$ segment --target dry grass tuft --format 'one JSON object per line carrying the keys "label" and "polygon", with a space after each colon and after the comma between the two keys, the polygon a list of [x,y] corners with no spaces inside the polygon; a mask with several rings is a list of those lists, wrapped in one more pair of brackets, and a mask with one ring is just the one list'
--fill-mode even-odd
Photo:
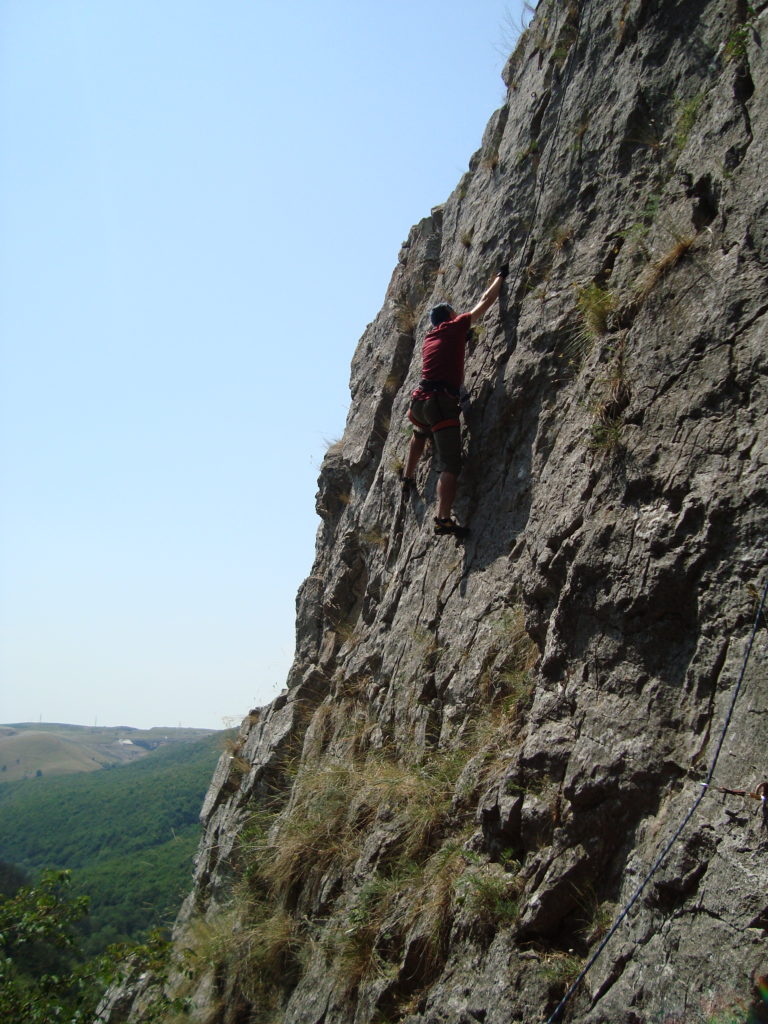
{"label": "dry grass tuft", "polygon": [[578,976],[583,966],[583,960],[572,953],[558,952],[544,954],[539,970],[542,976],[555,987],[564,991],[570,987]]}
{"label": "dry grass tuft", "polygon": [[640,305],[645,301],[653,290],[667,275],[691,250],[696,240],[696,234],[676,236],[673,246],[660,258],[651,263],[642,276],[635,290],[635,302]]}
{"label": "dry grass tuft", "polygon": [[609,316],[617,306],[617,302],[615,294],[594,281],[578,289],[576,304],[582,320],[583,328],[591,341],[607,332]]}
{"label": "dry grass tuft", "polygon": [[[484,930],[509,924],[517,916],[518,874],[470,851],[469,837],[474,833],[474,794],[488,778],[484,766],[492,763],[533,690],[531,667],[539,653],[526,633],[521,609],[504,609],[495,625],[495,679],[488,683],[488,699],[474,727],[465,732],[453,749],[421,751],[409,761],[402,749],[371,747],[367,692],[374,679],[363,673],[339,682],[330,699],[313,712],[312,739],[283,771],[292,781],[288,802],[284,804],[286,787],[242,829],[237,852],[240,868],[231,908],[212,923],[200,923],[188,943],[192,977],[221,972],[233,994],[261,1022],[279,1015],[286,994],[308,961],[322,952],[338,992],[349,994],[374,979],[391,979],[397,1013],[445,962],[449,932],[459,913],[471,925],[473,918]],[[309,901],[323,893],[323,919],[310,921],[304,918]],[[378,822],[388,840],[373,855],[367,842]],[[435,635],[425,632],[424,642],[436,647]],[[358,876],[356,863],[364,854],[365,867]]]}
{"label": "dry grass tuft", "polygon": [[611,314],[618,308],[617,296],[610,290],[593,281],[576,289],[576,316],[575,321],[559,353],[559,357],[565,360],[567,367],[576,374],[596,340],[606,334]]}

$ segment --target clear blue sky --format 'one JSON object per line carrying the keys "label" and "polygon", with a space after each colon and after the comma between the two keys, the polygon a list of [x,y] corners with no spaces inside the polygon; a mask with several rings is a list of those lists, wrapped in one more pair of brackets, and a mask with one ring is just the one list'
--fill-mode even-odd
{"label": "clear blue sky", "polygon": [[317,521],[314,509],[317,473],[326,445],[342,433],[348,405],[349,364],[358,339],[380,308],[399,248],[411,226],[449,195],[479,144],[487,119],[505,100],[500,74],[521,8],[520,0],[323,0],[0,0],[0,722],[51,721],[104,725],[220,727],[280,692],[293,654],[295,590],[312,565]]}

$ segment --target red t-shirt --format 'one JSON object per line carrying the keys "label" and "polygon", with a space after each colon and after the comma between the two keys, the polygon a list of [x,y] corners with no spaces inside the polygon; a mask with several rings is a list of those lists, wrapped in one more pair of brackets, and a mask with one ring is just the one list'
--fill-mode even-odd
{"label": "red t-shirt", "polygon": [[425,337],[422,350],[422,380],[439,381],[458,391],[463,382],[466,339],[471,325],[471,313],[464,313],[449,321],[445,321],[429,331]]}

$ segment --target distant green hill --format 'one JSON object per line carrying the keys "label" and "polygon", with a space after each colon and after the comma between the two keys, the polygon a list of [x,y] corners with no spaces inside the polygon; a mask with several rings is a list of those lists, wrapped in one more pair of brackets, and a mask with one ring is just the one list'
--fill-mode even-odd
{"label": "distant green hill", "polygon": [[53,723],[21,723],[0,725],[0,783],[42,776],[69,774],[99,769],[136,760],[163,745],[193,741],[212,734],[213,730],[170,728],[157,728],[143,730],[127,727],[91,727]]}
{"label": "distant green hill", "polygon": [[100,771],[0,784],[0,858],[33,875],[46,868],[71,868],[77,887],[89,895],[91,903],[87,952],[96,953],[111,941],[139,939],[148,929],[171,921],[190,886],[193,855],[200,835],[199,812],[217,760],[224,747],[226,733],[216,733],[199,740],[162,747],[133,763]]}

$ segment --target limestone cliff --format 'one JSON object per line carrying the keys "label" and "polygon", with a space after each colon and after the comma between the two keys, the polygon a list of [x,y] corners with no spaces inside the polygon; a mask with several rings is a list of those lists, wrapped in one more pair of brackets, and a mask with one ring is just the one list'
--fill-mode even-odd
{"label": "limestone cliff", "polygon": [[[701,792],[743,663],[766,573],[766,358],[768,333],[767,0],[544,0],[503,72],[509,92],[452,196],[409,232],[380,312],[361,338],[352,362],[350,411],[343,439],[328,451],[319,477],[317,558],[298,596],[296,657],[283,695],[245,720],[235,750],[222,757],[207,797],[194,885],[176,927],[177,969],[170,990],[191,1002],[188,1014],[166,1019],[225,1024],[265,1021],[293,1024],[503,1024],[546,1020]],[[664,861],[564,1009],[564,1019],[592,1024],[768,1020],[758,981],[768,970],[768,837],[763,800],[720,789],[755,791],[768,776],[766,624],[762,619],[710,789]],[[472,306],[504,256],[513,264],[507,288],[479,331],[466,364],[473,402],[465,426],[466,466],[456,510],[473,532],[462,547],[430,532],[436,473],[425,459],[415,496],[402,503],[397,475],[407,444],[405,414],[431,305],[447,298],[458,310]],[[104,1019],[140,1021],[149,996],[144,982],[114,995]]]}

